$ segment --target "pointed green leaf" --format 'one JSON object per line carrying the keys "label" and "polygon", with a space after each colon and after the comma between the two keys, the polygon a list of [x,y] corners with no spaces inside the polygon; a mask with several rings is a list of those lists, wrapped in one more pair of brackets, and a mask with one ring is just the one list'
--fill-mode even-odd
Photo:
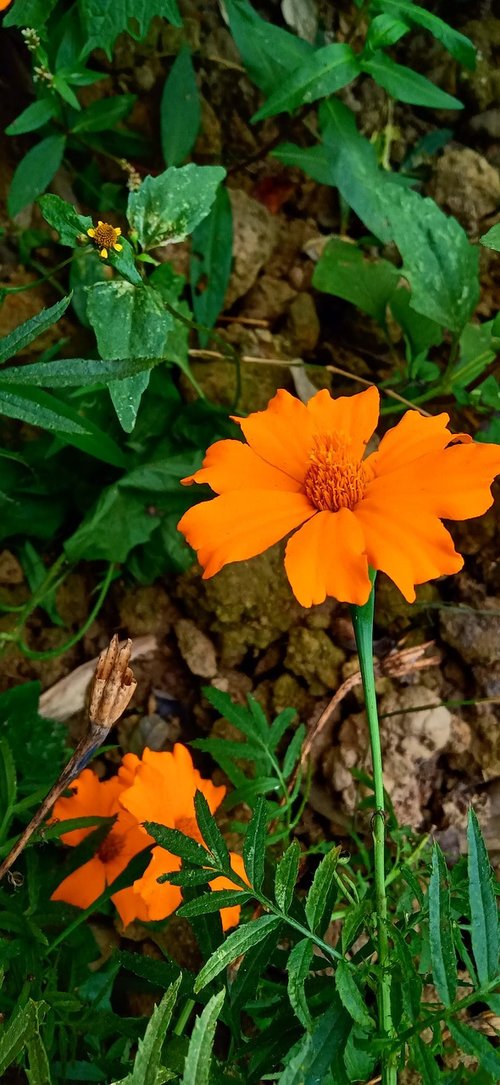
{"label": "pointed green leaf", "polygon": [[304,104],[310,104],[320,98],[326,97],[350,83],[360,72],[359,61],[349,45],[341,43],[333,43],[318,49],[305,59],[303,63],[282,80],[263,106],[251,119],[255,122],[282,112],[291,112]]}
{"label": "pointed green leaf", "polygon": [[396,62],[382,51],[378,51],[372,55],[361,59],[361,69],[372,76],[376,83],[385,89],[391,96],[400,101],[415,105],[438,109],[463,109],[463,104],[459,100],[445,92],[425,77],[409,68]]}
{"label": "pointed green leaf", "polygon": [[476,64],[476,49],[472,42],[448,23],[441,19],[432,12],[416,4],[411,0],[375,0],[373,7],[405,20],[412,25],[424,27],[439,41],[458,62],[468,69],[473,70]]}
{"label": "pointed green leaf", "polygon": [[85,33],[85,55],[96,49],[103,49],[111,61],[113,46],[119,34],[126,30],[136,38],[136,25],[138,29],[138,41],[146,36],[152,17],[160,16],[179,28],[182,24],[176,0],[80,0],[79,8]]}
{"label": "pointed green leaf", "polygon": [[299,1049],[279,1078],[276,1085],[323,1085],[332,1066],[336,1070],[335,1085],[348,1085],[342,1057],[351,1025],[350,1019],[336,998],[333,1006],[317,1019],[314,1031],[305,1037]]}
{"label": "pointed green leaf", "polygon": [[295,888],[298,876],[301,852],[299,841],[294,840],[287,849],[281,859],[276,869],[275,880],[275,898],[279,908],[284,912],[287,913],[292,901]]}
{"label": "pointed green leaf", "polygon": [[172,829],[154,822],[144,821],[144,827],[150,836],[163,848],[184,860],[196,866],[209,867],[215,867],[208,851],[194,840],[177,829]]}
{"label": "pointed green leaf", "polygon": [[182,1085],[208,1085],[211,1077],[212,1052],[217,1021],[223,1006],[226,991],[222,990],[210,999],[200,1016],[196,1019],[189,1044],[182,1081]]}
{"label": "pointed green leaf", "polygon": [[4,389],[0,386],[0,414],[67,436],[78,435],[87,436],[89,432],[84,418],[79,418],[75,412],[54,397],[39,389],[31,389],[14,386]]}
{"label": "pointed green leaf", "polygon": [[[118,1085],[157,1085],[158,1075],[161,1071],[160,1060],[163,1045],[172,1015],[182,978],[180,975],[165,993],[161,1001],[155,1007],[147,1025],[143,1039],[138,1041],[138,1048],[132,1071]],[[170,1080],[168,1076],[162,1076],[162,1081]]]}
{"label": "pointed green leaf", "polygon": [[251,899],[251,894],[239,889],[225,889],[221,890],[216,890],[183,904],[178,910],[177,914],[188,918],[217,912],[226,907],[239,907]]}
{"label": "pointed green leaf", "polygon": [[128,383],[127,379],[150,371],[157,362],[156,358],[90,359],[66,358],[48,362],[36,362],[30,365],[16,366],[0,370],[0,388],[14,384],[18,387],[43,386],[52,388],[77,387],[93,384],[107,384],[111,382],[119,382]]}
{"label": "pointed green leaf", "polygon": [[35,1002],[30,999],[16,1010],[7,1025],[3,1026],[0,1035],[0,1075],[4,1073],[12,1064],[23,1050],[44,1017],[49,1007],[46,1002]]}
{"label": "pointed green leaf", "polygon": [[5,129],[5,133],[10,136],[15,136],[36,130],[48,122],[55,115],[55,104],[51,98],[44,98],[33,102]]}
{"label": "pointed green leaf", "polygon": [[[197,323],[209,328],[213,327],[222,309],[231,272],[233,243],[232,210],[226,187],[220,185],[215,200],[208,215],[193,232],[192,239],[190,274],[193,308]],[[207,332],[199,332],[200,344],[203,348],[211,338]]]}
{"label": "pointed green leaf", "polygon": [[491,865],[475,812],[471,808],[469,812],[467,836],[468,842],[468,887],[471,915],[471,938],[474,958],[480,983],[485,984],[500,976],[498,910],[493,886]]}
{"label": "pointed green leaf", "polygon": [[448,1024],[449,1030],[459,1049],[467,1054],[474,1056],[478,1059],[480,1069],[492,1075],[494,1083],[500,1081],[500,1050],[494,1047],[492,1043],[479,1031],[456,1020],[450,1020]]}
{"label": "pointed green leaf", "polygon": [[272,930],[277,932],[282,923],[278,917],[271,915],[263,915],[232,932],[209,959],[201,970],[195,982],[194,988],[195,992],[200,991],[238,957],[250,948],[263,940]]}
{"label": "pointed green leaf", "polygon": [[219,829],[205,797],[201,791],[196,791],[194,802],[197,823],[204,841],[214,857],[218,862],[220,869],[230,871],[230,859],[228,850],[223,837]]}
{"label": "pointed green leaf", "polygon": [[62,245],[74,247],[82,243],[82,238],[90,245],[90,239],[87,235],[87,230],[93,226],[92,217],[79,214],[74,206],[55,194],[49,193],[40,197],[38,204],[44,218],[59,234],[59,240]]}
{"label": "pointed green leaf", "polygon": [[247,0],[225,0],[225,7],[229,19],[231,32],[251,80],[267,95],[272,93],[288,75],[301,65],[304,59],[313,54],[313,47],[303,39],[275,25],[258,14]]}
{"label": "pointed green leaf", "polygon": [[200,98],[190,50],[185,44],[180,50],[171,69],[164,86],[160,108],[160,133],[163,156],[166,166],[180,166],[189,155],[194,145],[199,130],[201,115]]}
{"label": "pointed green leaf", "polygon": [[305,996],[305,981],[308,977],[314,950],[314,943],[309,938],[304,938],[295,945],[290,952],[287,963],[288,981],[287,991],[291,1006],[302,1025],[309,1031],[313,1028],[313,1019]]}
{"label": "pointed green leaf", "polygon": [[433,846],[432,861],[432,870],[429,886],[428,898],[429,910],[429,936],[433,979],[439,996],[445,1006],[450,1006],[455,999],[457,983],[457,968],[452,933],[452,921],[448,875],[444,858],[436,842]]}
{"label": "pointed green leaf", "polygon": [[352,971],[344,960],[340,960],[337,965],[335,973],[335,984],[340,1000],[352,1019],[366,1031],[372,1032],[376,1024],[368,1012],[357,984]]}
{"label": "pointed green leaf", "polygon": [[147,249],[163,244],[183,241],[207,215],[215,199],[217,188],[225,176],[225,170],[218,166],[201,166],[190,164],[179,168],[171,167],[156,177],[146,176],[139,189],[130,193],[128,204],[128,218],[131,226],[137,233],[140,244]]}
{"label": "pointed green leaf", "polygon": [[328,925],[337,893],[337,887],[334,876],[342,848],[338,845],[330,850],[320,863],[315,872],[312,884],[306,899],[305,908],[307,920],[312,933],[322,934]]}
{"label": "pointed green leaf", "polygon": [[370,261],[364,258],[357,246],[338,238],[332,238],[323,251],[313,274],[313,285],[316,289],[324,291],[347,300],[375,319],[384,327],[386,321],[386,311],[388,303],[395,291],[400,278],[400,271],[387,260]]}
{"label": "pointed green leaf", "polygon": [[6,336],[0,340],[0,363],[10,358],[26,347],[45,331],[59,320],[66,310],[71,300],[70,294],[52,306],[43,310],[39,313],[25,321]]}
{"label": "pointed green leaf", "polygon": [[265,799],[260,797],[257,801],[253,815],[246,831],[243,848],[243,855],[245,870],[251,885],[259,892],[262,886],[264,875],[266,839],[267,832],[268,808]]}
{"label": "pointed green leaf", "polygon": [[31,203],[44,192],[54,177],[62,162],[66,143],[66,137],[62,135],[51,135],[42,140],[29,150],[17,167],[11,183],[7,200],[8,213],[12,218],[16,215],[27,205]]}

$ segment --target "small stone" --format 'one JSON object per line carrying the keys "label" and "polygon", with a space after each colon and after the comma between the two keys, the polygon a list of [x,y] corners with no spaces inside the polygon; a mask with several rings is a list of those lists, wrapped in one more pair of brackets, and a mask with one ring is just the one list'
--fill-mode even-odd
{"label": "small stone", "polygon": [[289,638],[287,654],[285,660],[285,665],[296,675],[303,678],[307,683],[311,694],[320,696],[327,692],[334,693],[340,681],[340,670],[345,658],[345,654],[340,648],[336,647],[326,633],[322,630],[313,630],[303,627],[298,627],[291,630]]}
{"label": "small stone", "polygon": [[487,601],[492,610],[491,616],[477,613],[473,610],[466,610],[462,612],[454,610],[443,610],[440,614],[440,629],[443,640],[457,651],[465,662],[473,664],[477,663],[491,665],[497,662],[500,640],[500,616],[493,611],[500,611],[500,600],[492,597]]}
{"label": "small stone", "polygon": [[290,304],[286,329],[294,345],[294,349],[297,354],[308,353],[314,351],[319,339],[321,328],[314,301],[311,295],[305,292],[300,292]]}
{"label": "small stone", "polygon": [[455,216],[469,233],[476,234],[481,221],[496,210],[500,202],[500,176],[498,171],[485,157],[468,147],[452,146],[445,149],[437,164],[434,178],[431,187],[433,197],[441,208]]}
{"label": "small stone", "polygon": [[278,236],[278,226],[276,220],[264,206],[241,189],[228,189],[233,215],[233,268],[223,308],[230,308],[234,302],[245,295],[256,281],[260,270],[266,264],[277,242]]}
{"label": "small stone", "polygon": [[198,628],[194,622],[188,619],[180,619],[175,623],[175,628],[179,649],[191,673],[204,678],[213,678],[217,672],[217,661],[215,648],[211,640]]}
{"label": "small stone", "polygon": [[0,584],[5,585],[18,585],[24,583],[24,576],[22,568],[17,558],[8,550],[3,550],[0,554]]}

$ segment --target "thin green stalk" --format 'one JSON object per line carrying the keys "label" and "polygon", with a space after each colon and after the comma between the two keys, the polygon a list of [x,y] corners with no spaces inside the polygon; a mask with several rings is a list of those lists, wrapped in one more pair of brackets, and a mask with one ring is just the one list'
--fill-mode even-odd
{"label": "thin green stalk", "polygon": [[[395,1052],[390,1050],[391,1042],[394,1036],[391,1008],[391,977],[389,961],[388,916],[385,875],[385,809],[383,771],[373,660],[373,632],[374,590],[373,586],[369,599],[363,606],[352,606],[351,610],[363,684],[366,712],[368,722],[374,786],[375,808],[372,824],[374,855],[375,897],[379,974],[377,987],[379,1024],[381,1033],[386,1042],[382,1052],[382,1085],[397,1085],[397,1070],[395,1060]],[[376,577],[372,573],[372,583]]]}

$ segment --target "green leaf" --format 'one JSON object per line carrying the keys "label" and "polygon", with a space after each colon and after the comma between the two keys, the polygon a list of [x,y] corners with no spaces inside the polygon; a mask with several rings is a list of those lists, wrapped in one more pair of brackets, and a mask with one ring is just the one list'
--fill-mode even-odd
{"label": "green leaf", "polygon": [[29,27],[39,30],[44,26],[57,2],[57,0],[16,0],[11,10],[6,13],[3,20],[3,26],[6,27],[12,26]]}
{"label": "green leaf", "polygon": [[287,913],[293,900],[293,896],[298,876],[301,853],[300,845],[298,841],[294,840],[287,849],[281,859],[276,869],[275,880],[275,897],[277,905],[283,912]]}
{"label": "green leaf", "polygon": [[186,835],[179,830],[170,828],[147,820],[144,824],[145,829],[161,847],[191,864],[204,867],[214,867],[215,865],[209,852],[192,838]]}
{"label": "green leaf", "polygon": [[[406,353],[408,361],[424,356],[429,348],[442,342],[443,336],[443,331],[440,325],[426,317],[423,313],[417,313],[411,306],[411,294],[405,285],[400,285],[394,292],[390,298],[389,303],[390,310],[394,318],[402,329],[406,345]],[[414,376],[410,367],[409,375]]]}
{"label": "green leaf", "polygon": [[132,358],[112,359],[91,359],[69,358],[46,362],[36,362],[30,365],[9,367],[0,371],[0,388],[13,384],[18,387],[41,386],[54,388],[77,387],[98,383],[122,382],[127,385],[129,379],[145,373],[149,376],[149,371],[157,363],[157,359]]}
{"label": "green leaf", "polygon": [[179,168],[171,167],[157,177],[147,176],[138,190],[130,193],[128,204],[128,218],[131,226],[137,233],[140,244],[147,249],[163,244],[183,241],[207,215],[215,199],[217,188],[225,175],[225,170],[219,166],[198,166],[191,163]]}
{"label": "green leaf", "polygon": [[82,216],[77,212],[75,207],[55,194],[47,194],[39,198],[38,202],[42,214],[45,219],[59,234],[59,243],[75,248],[84,238],[87,243],[91,242],[87,235],[87,231],[93,224],[91,216]]}
{"label": "green leaf", "polygon": [[201,112],[200,99],[190,49],[186,45],[182,46],[165,83],[160,106],[160,132],[163,157],[167,166],[180,166],[189,155],[194,145],[200,126]]}
{"label": "green leaf", "polygon": [[230,871],[230,859],[228,849],[205,797],[201,791],[197,790],[195,794],[194,803],[197,823],[204,841],[214,857],[218,861],[221,870],[225,870]]}
{"label": "green leaf", "polygon": [[27,1041],[27,1052],[28,1066],[26,1073],[28,1079],[29,1085],[52,1085],[52,1080],[50,1064],[46,1049],[38,1026]]}
{"label": "green leaf", "polygon": [[305,991],[305,981],[308,977],[314,950],[314,943],[309,938],[304,938],[293,947],[289,954],[287,963],[288,981],[287,991],[291,1006],[304,1028],[311,1032],[313,1025],[313,1019],[306,1000]]}
{"label": "green leaf", "polygon": [[25,348],[40,335],[59,320],[66,310],[71,300],[71,294],[53,305],[25,321],[0,341],[0,364]]}
{"label": "green leaf", "polygon": [[418,1036],[413,1036],[410,1040],[410,1049],[415,1067],[421,1076],[423,1085],[438,1085],[443,1080],[434,1057],[428,1045],[423,1042]]}
{"label": "green leaf", "polygon": [[333,1005],[316,1021],[314,1031],[305,1037],[297,1052],[292,1058],[278,1080],[277,1085],[323,1085],[328,1080],[327,1075],[333,1065],[336,1071],[335,1085],[347,1085],[347,1079],[343,1065],[342,1056],[350,1029],[351,1021],[336,998]]}
{"label": "green leaf", "polygon": [[[103,48],[111,61],[113,46],[118,35],[123,31],[127,31],[139,40],[145,37],[153,16],[161,16],[177,27],[182,26],[176,0],[81,0],[80,9],[85,35],[85,55],[97,48]],[[139,31],[136,35],[136,25]]]}
{"label": "green leaf", "polygon": [[30,1038],[38,1028],[49,1007],[45,1002],[34,1003],[30,998],[25,1004],[17,1009],[7,1025],[4,1025],[0,1034],[0,1074],[4,1074],[5,1070],[10,1067],[24,1049]]}
{"label": "green leaf", "polygon": [[231,32],[250,78],[266,95],[271,94],[284,78],[302,64],[303,60],[313,54],[313,47],[306,41],[273,24],[259,16],[247,0],[225,0],[225,8],[229,19]]}
{"label": "green leaf", "polygon": [[471,916],[471,936],[473,953],[480,984],[486,984],[493,979],[500,978],[498,913],[496,900],[492,882],[492,871],[488,855],[475,812],[471,808],[469,812],[467,833],[468,845],[468,888]]}
{"label": "green leaf", "polygon": [[245,870],[251,885],[259,892],[262,886],[264,875],[266,839],[267,833],[268,809],[266,800],[260,797],[257,801],[254,812],[245,834],[243,849],[243,855]]}
{"label": "green leaf", "polygon": [[114,128],[130,113],[137,98],[135,94],[123,94],[100,99],[87,106],[73,124],[71,129],[73,133],[88,132],[98,132]]}
{"label": "green leaf", "polygon": [[351,969],[343,959],[337,963],[335,974],[335,985],[339,998],[352,1020],[368,1032],[372,1032],[376,1024],[368,1012]]}
{"label": "green leaf", "polygon": [[469,39],[433,13],[408,0],[374,0],[373,7],[405,20],[410,24],[424,27],[439,41],[458,62],[468,69],[473,70],[476,64],[476,48]]}
{"label": "green leaf", "polygon": [[49,98],[44,98],[33,102],[5,129],[5,133],[10,136],[15,136],[37,130],[49,121],[55,115],[55,106],[53,100]]}
{"label": "green leaf", "polygon": [[428,898],[429,912],[429,932],[432,973],[437,992],[445,1006],[450,1006],[455,999],[457,983],[457,969],[452,932],[452,922],[448,876],[444,857],[438,845],[434,842],[432,857],[432,871],[429,884]]}
{"label": "green leaf", "polygon": [[[251,893],[236,889],[233,890],[227,889],[215,890],[194,899],[182,905],[178,910],[177,914],[186,918],[190,918],[203,915],[219,912],[222,908],[240,906],[251,899]],[[170,885],[172,883],[169,878]]]}
{"label": "green leaf", "polygon": [[107,281],[107,274],[105,265],[96,252],[86,252],[75,253],[70,267],[69,282],[72,293],[72,306],[81,324],[85,327],[90,327],[87,312],[88,289],[97,283]]}
{"label": "green leaf", "polygon": [[327,244],[314,271],[313,284],[315,288],[332,294],[350,302],[369,315],[375,318],[381,326],[385,326],[387,306],[396,289],[400,276],[400,271],[387,260],[368,261],[356,246],[339,238],[333,238]]}
{"label": "green leaf", "polygon": [[270,96],[265,104],[252,118],[254,122],[285,111],[290,112],[304,104],[310,104],[320,98],[328,96],[351,82],[360,72],[359,61],[350,46],[342,43],[333,43],[317,50],[297,68],[285,77]]}
{"label": "green leaf", "polygon": [[10,814],[15,803],[17,791],[16,770],[13,756],[9,744],[6,739],[0,738],[0,795],[1,807],[4,816]]}
{"label": "green leaf", "polygon": [[462,109],[463,105],[459,100],[443,91],[428,79],[409,68],[396,62],[381,50],[372,55],[361,59],[361,70],[371,75],[377,84],[381,86],[393,97],[397,100],[415,105],[439,109]]}
{"label": "green leaf", "polygon": [[[226,188],[220,185],[210,212],[194,231],[192,237],[190,272],[193,308],[197,322],[209,328],[213,327],[222,309],[231,272],[232,262],[233,234],[231,205]],[[204,347],[210,339],[209,333],[199,332],[200,345]]]}
{"label": "green leaf", "polygon": [[338,845],[330,850],[320,863],[315,872],[312,884],[308,893],[305,904],[306,917],[310,928],[313,933],[322,934],[330,921],[333,906],[337,893],[337,888],[334,876],[342,848]]}
{"label": "green leaf", "polygon": [[212,1053],[217,1021],[223,1006],[226,991],[222,990],[210,999],[200,1016],[196,1018],[190,1040],[185,1062],[182,1085],[208,1085],[211,1078],[212,1060]]}
{"label": "green leaf", "polygon": [[136,260],[133,248],[130,243],[125,237],[121,236],[120,241],[122,248],[120,252],[113,249],[109,250],[107,261],[113,267],[126,279],[134,285],[141,285],[143,281],[140,273],[136,265]]}
{"label": "green leaf", "polygon": [[495,251],[500,251],[500,223],[497,223],[488,230],[486,234],[481,236],[480,241],[482,245]]}
{"label": "green leaf", "polygon": [[271,931],[277,931],[281,925],[281,921],[278,917],[271,915],[263,915],[257,919],[253,920],[229,934],[222,945],[216,950],[202,968],[196,979],[194,986],[195,992],[199,992],[214,979],[229,965],[238,957],[247,952],[248,949],[262,941]]}
{"label": "green leaf", "polygon": [[378,50],[394,44],[402,38],[409,30],[409,24],[400,19],[388,14],[376,15],[370,22],[364,48],[364,53],[365,57]]}
{"label": "green leaf", "polygon": [[306,732],[305,725],[301,723],[294,734],[284,755],[283,762],[283,775],[286,781],[296,766],[300,756]]}
{"label": "green leaf", "polygon": [[116,562],[125,562],[130,551],[134,547],[148,540],[158,524],[158,518],[149,512],[143,497],[121,491],[117,485],[112,485],[103,491],[95,504],[86,515],[75,532],[64,544],[64,550],[70,561],[101,559]]}
{"label": "green leaf", "polygon": [[55,397],[39,389],[30,389],[16,386],[11,386],[6,390],[0,386],[0,413],[35,426],[66,436],[86,436],[90,433],[85,419],[78,416],[76,412]]}
{"label": "green leaf", "polygon": [[448,1024],[449,1030],[459,1049],[467,1054],[474,1056],[478,1059],[480,1069],[492,1075],[493,1081],[497,1083],[500,1079],[500,1050],[494,1048],[492,1044],[478,1031],[456,1020],[450,1020]]}
{"label": "green leaf", "polygon": [[57,172],[62,162],[66,141],[66,137],[62,135],[50,135],[41,141],[29,150],[16,168],[10,187],[7,200],[7,207],[9,215],[13,217],[44,192]]}
{"label": "green leaf", "polygon": [[[132,1070],[118,1085],[158,1085],[158,1074],[162,1072],[160,1063],[162,1050],[182,979],[180,975],[165,993],[161,1001],[155,1007],[147,1025],[143,1039],[139,1039],[137,1052]],[[162,1074],[161,1081],[170,1080]]]}

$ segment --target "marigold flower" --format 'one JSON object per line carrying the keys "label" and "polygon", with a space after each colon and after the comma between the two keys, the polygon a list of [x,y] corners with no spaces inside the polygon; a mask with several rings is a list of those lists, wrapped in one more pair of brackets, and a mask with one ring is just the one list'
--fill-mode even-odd
{"label": "marigold flower", "polygon": [[[82,908],[88,908],[127,866],[131,859],[147,846],[148,839],[134,817],[120,806],[119,797],[125,786],[118,776],[102,782],[91,769],[85,769],[71,785],[72,795],[58,799],[54,807],[51,821],[87,816],[116,816],[116,820],[93,857],[62,881],[52,895],[51,899],[64,901]],[[90,827],[71,831],[62,835],[61,840],[72,847],[77,845],[94,830]],[[127,904],[127,895],[132,893],[130,888],[113,895],[112,899],[121,915]]]}
{"label": "marigold flower", "polygon": [[119,252],[123,250],[123,245],[118,243],[118,239],[121,235],[121,229],[98,220],[97,227],[92,227],[87,230],[87,234],[99,249],[100,258],[107,259],[110,249]]}
{"label": "marigold flower", "polygon": [[0,0],[0,11],[4,10],[9,6],[12,1],[13,0]]}
{"label": "marigold flower", "polygon": [[452,435],[448,429],[449,416],[422,417],[417,411],[407,411],[398,424],[382,438],[378,450],[364,458],[365,448],[378,423],[380,394],[373,387],[350,397],[335,398],[322,389],[305,404],[284,390],[279,390],[266,409],[236,420],[248,444],[233,440],[218,441],[208,449],[201,469],[181,481],[185,483],[208,483],[218,496],[188,510],[177,525],[197,554],[206,579],[230,563],[257,555],[298,528],[286,544],[285,569],[296,599],[305,607],[321,603],[328,595],[359,606],[367,602],[371,589],[369,567],[386,572],[409,602],[415,601],[415,585],[459,570],[464,563],[441,519],[466,519],[483,514],[493,501],[489,485],[500,470],[500,446],[473,442],[467,435]]}

